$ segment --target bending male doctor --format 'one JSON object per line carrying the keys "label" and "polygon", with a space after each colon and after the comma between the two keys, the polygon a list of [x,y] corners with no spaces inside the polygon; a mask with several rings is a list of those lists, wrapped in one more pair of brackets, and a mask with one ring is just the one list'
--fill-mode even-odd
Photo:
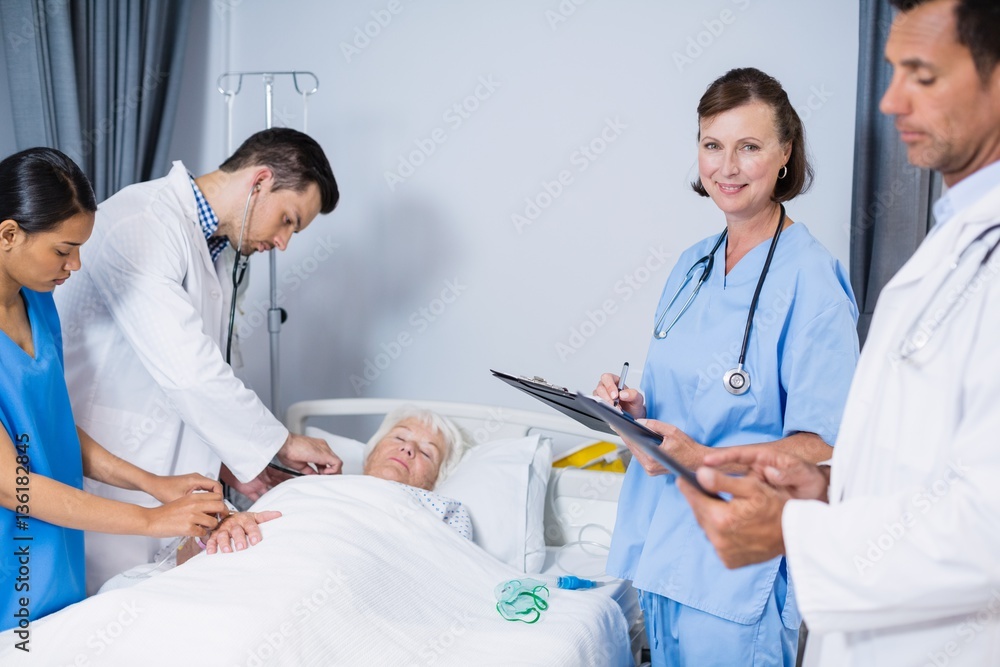
{"label": "bending male doctor", "polygon": [[[1000,5],[994,0],[892,0],[899,9],[885,48],[894,75],[880,105],[883,113],[894,115],[911,164],[940,170],[949,190],[934,206],[938,225],[882,292],[848,398],[830,474],[795,457],[767,449],[720,450],[705,457],[705,465],[747,464],[756,474],[734,479],[708,467],[698,470],[699,481],[709,489],[733,493],[732,503],[714,501],[685,485],[684,493],[723,561],[732,568],[786,554],[802,614],[811,631],[807,662],[815,651],[823,665],[1000,666],[1000,483],[1000,251],[980,267],[980,262],[1000,236],[1000,192]],[[971,244],[982,233],[984,242]]]}
{"label": "bending male doctor", "polygon": [[[234,251],[222,252],[242,239],[242,255],[276,248],[281,250],[320,213],[332,212],[340,196],[329,162],[318,144],[305,134],[280,127],[254,134],[215,171],[195,179],[179,160],[165,178],[129,186],[99,205],[91,241],[81,249],[82,268],[75,279],[57,290],[55,298],[63,325],[66,377],[77,423],[116,455],[160,475],[196,471],[210,477],[220,476],[243,493],[255,499],[271,485],[266,466],[275,455],[287,466],[311,474],[310,462],[327,474],[340,472],[341,462],[323,441],[292,434],[234,374],[225,359]],[[161,545],[156,539],[88,533],[86,537],[87,588],[90,594],[114,574],[149,561]],[[144,494],[92,483],[86,489],[101,496],[138,504],[153,502]]]}

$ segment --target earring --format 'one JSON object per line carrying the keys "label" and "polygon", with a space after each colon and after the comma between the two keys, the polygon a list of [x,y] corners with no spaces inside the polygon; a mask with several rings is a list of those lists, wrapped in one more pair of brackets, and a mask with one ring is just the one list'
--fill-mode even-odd
{"label": "earring", "polygon": [[781,169],[779,171],[778,178],[779,180],[784,178],[787,176],[788,170],[787,165],[783,165]]}

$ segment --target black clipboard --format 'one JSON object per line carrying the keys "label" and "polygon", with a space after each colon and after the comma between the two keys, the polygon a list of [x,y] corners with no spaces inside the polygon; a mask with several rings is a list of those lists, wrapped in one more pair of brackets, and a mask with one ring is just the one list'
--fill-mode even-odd
{"label": "black clipboard", "polygon": [[591,429],[609,434],[615,435],[614,431],[605,421],[586,412],[581,410],[577,404],[577,394],[563,387],[551,384],[538,377],[530,378],[512,375],[491,369],[491,373],[496,377],[516,388],[540,400]]}
{"label": "black clipboard", "polygon": [[591,429],[626,438],[663,466],[692,485],[703,494],[714,499],[726,500],[720,496],[703,488],[698,481],[694,472],[681,464],[660,449],[663,436],[638,423],[632,416],[606,404],[595,398],[554,385],[540,378],[528,378],[490,370],[493,375],[543,402]]}

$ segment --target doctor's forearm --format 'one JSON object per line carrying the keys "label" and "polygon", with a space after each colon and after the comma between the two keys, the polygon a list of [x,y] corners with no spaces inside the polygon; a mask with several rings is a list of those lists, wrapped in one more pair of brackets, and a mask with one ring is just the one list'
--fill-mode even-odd
{"label": "doctor's forearm", "polygon": [[[833,454],[833,448],[828,445],[817,434],[801,432],[775,441],[748,445],[750,447],[768,446],[785,453],[793,455],[814,465],[819,462],[829,460]],[[728,474],[741,475],[748,473],[748,467],[741,463],[727,463],[715,467],[719,470]],[[716,450],[712,448],[699,446],[698,456],[691,467],[695,468],[701,466],[704,455]]]}

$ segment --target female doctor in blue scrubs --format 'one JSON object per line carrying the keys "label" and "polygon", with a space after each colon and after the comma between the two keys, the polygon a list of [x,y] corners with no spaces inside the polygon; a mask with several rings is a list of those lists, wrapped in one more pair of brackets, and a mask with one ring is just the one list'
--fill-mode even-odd
{"label": "female doctor in blue scrubs", "polygon": [[[669,277],[659,305],[639,391],[627,387],[618,392],[618,375],[604,374],[596,391],[665,436],[661,447],[689,468],[697,468],[709,448],[767,443],[817,463],[830,457],[858,353],[857,308],[844,267],[800,224],[789,219],[783,205],[807,187],[811,178],[800,120],[779,83],[759,70],[749,68],[730,71],[710,85],[699,104],[699,178],[694,191],[711,198],[725,216],[726,228],[685,251]],[[726,570],[697,524],[672,475],[632,445],[633,456],[621,495],[607,573],[631,580],[640,593],[654,666],[794,665],[800,620],[784,558],[736,570]]]}
{"label": "female doctor in blue scrubs", "polygon": [[[54,149],[38,148],[17,153],[0,162],[0,424],[0,585],[0,631],[13,628],[24,632],[34,620],[84,598],[83,530],[162,536],[203,535],[217,524],[216,514],[225,512],[218,482],[199,475],[154,476],[112,455],[75,426],[64,378],[61,331],[51,292],[80,267],[79,248],[89,237],[94,223],[95,198],[87,178],[69,158]],[[155,508],[139,507],[90,495],[81,490],[83,475],[121,487],[142,490],[166,504]],[[210,493],[190,494],[198,488]]]}

